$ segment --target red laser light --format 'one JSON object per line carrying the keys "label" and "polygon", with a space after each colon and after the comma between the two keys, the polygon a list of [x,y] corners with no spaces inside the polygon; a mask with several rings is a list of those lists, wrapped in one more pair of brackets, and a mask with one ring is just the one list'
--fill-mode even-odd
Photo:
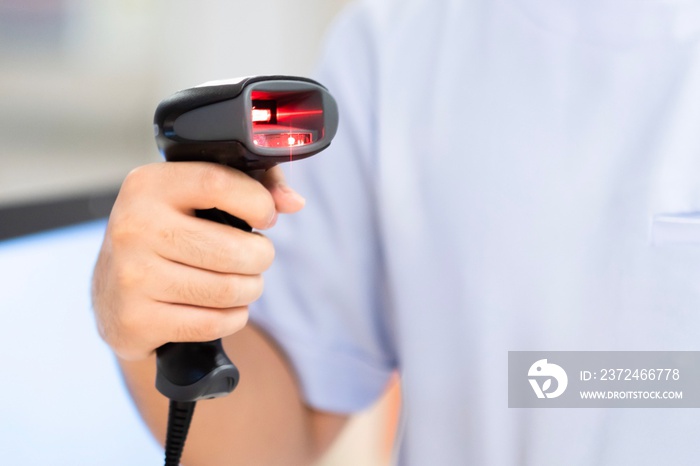
{"label": "red laser light", "polygon": [[272,113],[270,109],[264,108],[260,109],[253,107],[252,110],[252,120],[254,123],[261,122],[267,123],[271,121],[272,117]]}
{"label": "red laser light", "polygon": [[283,132],[279,133],[261,133],[253,135],[253,143],[258,146],[276,148],[302,146],[312,143],[312,134],[307,132]]}
{"label": "red laser light", "polygon": [[314,144],[318,139],[323,137],[324,114],[321,95],[317,92],[270,91],[256,90],[251,92],[252,130],[252,144],[260,148],[264,148],[281,150],[285,149],[291,151],[296,148]]}
{"label": "red laser light", "polygon": [[301,118],[313,116],[323,116],[323,109],[307,110],[290,110],[282,109],[277,113],[278,119],[293,118]]}

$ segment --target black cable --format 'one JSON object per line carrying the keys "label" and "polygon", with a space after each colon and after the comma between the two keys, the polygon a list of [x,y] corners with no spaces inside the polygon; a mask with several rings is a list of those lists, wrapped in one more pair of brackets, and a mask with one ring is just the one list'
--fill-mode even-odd
{"label": "black cable", "polygon": [[194,343],[190,342],[168,343],[156,349],[157,358],[156,389],[170,400],[165,451],[166,466],[178,466],[181,458],[196,402],[200,400],[215,398],[229,394],[238,383],[239,373],[224,351],[221,340]]}
{"label": "black cable", "polygon": [[193,401],[188,401],[184,402],[171,400],[169,407],[168,423],[165,447],[165,466],[179,466],[182,453],[196,403]]}

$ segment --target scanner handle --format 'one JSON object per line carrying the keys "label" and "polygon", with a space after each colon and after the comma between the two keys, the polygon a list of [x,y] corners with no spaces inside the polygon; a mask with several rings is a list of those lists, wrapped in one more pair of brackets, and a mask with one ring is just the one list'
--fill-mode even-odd
{"label": "scanner handle", "polygon": [[[234,390],[239,380],[239,372],[224,351],[221,339],[207,342],[188,342],[168,343],[156,349],[157,363],[156,388],[164,395],[173,401],[196,401],[225,396]],[[197,217],[228,225],[249,232],[253,230],[245,221],[218,209],[196,210]]]}

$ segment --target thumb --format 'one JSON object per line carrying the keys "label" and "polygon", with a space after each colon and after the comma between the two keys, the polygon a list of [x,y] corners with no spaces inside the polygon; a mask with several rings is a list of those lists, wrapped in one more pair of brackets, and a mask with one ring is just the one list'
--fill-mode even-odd
{"label": "thumb", "polygon": [[294,213],[302,209],[305,204],[305,199],[293,189],[287,185],[285,177],[281,167],[275,166],[264,173],[260,181],[268,190],[272,194],[276,209],[280,213]]}

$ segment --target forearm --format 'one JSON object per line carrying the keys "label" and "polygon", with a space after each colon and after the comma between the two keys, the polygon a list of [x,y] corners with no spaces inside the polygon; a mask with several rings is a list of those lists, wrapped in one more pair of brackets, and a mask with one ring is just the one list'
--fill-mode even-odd
{"label": "forearm", "polygon": [[[345,417],[311,410],[301,400],[294,376],[277,349],[260,331],[249,325],[243,330],[223,340],[226,350],[241,371],[241,381],[235,391],[227,397],[198,403],[188,437],[182,463],[187,466],[279,465],[286,466],[311,464],[327,447],[345,423]],[[143,418],[161,444],[165,439],[168,401],[154,389],[155,361],[154,357],[136,362],[120,361],[125,380]]]}

